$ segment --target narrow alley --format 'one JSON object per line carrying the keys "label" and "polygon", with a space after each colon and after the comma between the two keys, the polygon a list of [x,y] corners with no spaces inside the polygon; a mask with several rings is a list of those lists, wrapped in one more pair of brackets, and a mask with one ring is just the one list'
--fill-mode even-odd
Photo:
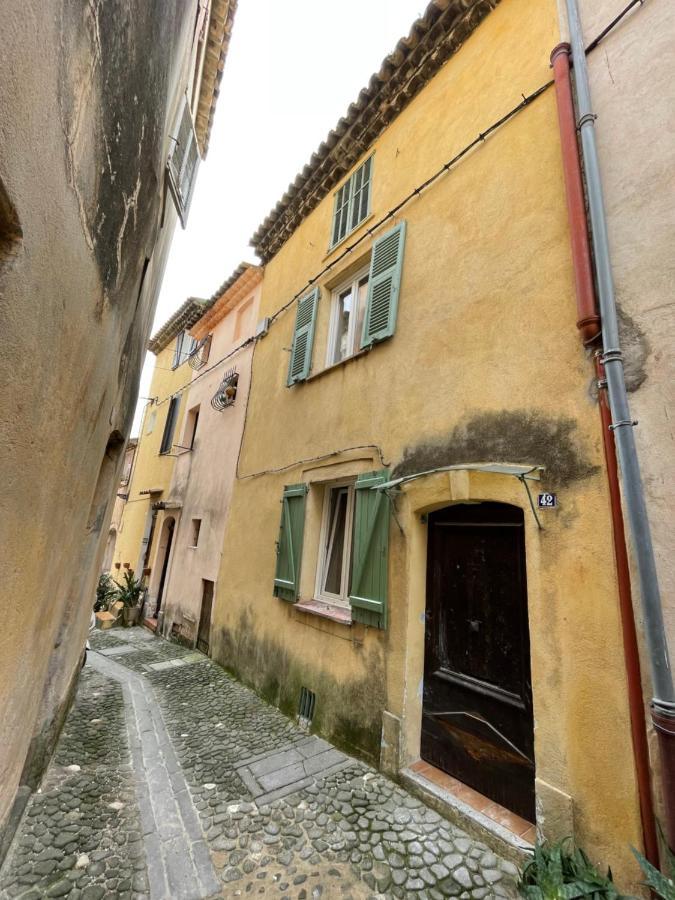
{"label": "narrow alley", "polygon": [[74,703],[42,786],[30,801],[0,875],[2,898],[64,897],[97,900],[101,898],[186,898],[261,896],[292,898],[370,898],[515,897],[516,866],[492,853],[381,774],[304,731],[201,654],[154,637],[143,628],[96,632]]}

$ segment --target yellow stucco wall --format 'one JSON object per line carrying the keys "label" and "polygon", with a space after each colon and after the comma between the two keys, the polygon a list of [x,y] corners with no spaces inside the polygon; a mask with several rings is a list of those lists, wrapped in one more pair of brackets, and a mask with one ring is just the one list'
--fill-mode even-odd
{"label": "yellow stucco wall", "polygon": [[[189,382],[192,371],[184,362],[173,370],[172,365],[176,343],[175,339],[157,355],[150,388],[150,396],[159,399],[159,403],[148,403],[145,409],[131,478],[128,488],[128,499],[125,505],[115,545],[111,573],[118,581],[121,577],[121,572],[127,563],[135,571],[140,555],[142,542],[152,503],[166,498],[175,464],[176,456],[159,453],[169,406],[168,397]],[[181,401],[174,433],[174,443],[178,442],[182,431],[183,420],[187,404],[186,391],[181,394]],[[149,560],[152,567],[156,551],[160,530],[158,522],[154,530]],[[157,490],[152,496],[139,493],[150,489]],[[137,570],[136,575],[140,578],[141,572]]]}
{"label": "yellow stucco wall", "polygon": [[[370,352],[289,389],[286,380],[295,309],[281,316],[255,350],[246,430],[226,534],[212,634],[213,656],[290,712],[296,712],[300,685],[317,692],[316,727],[337,741],[377,762],[383,709],[401,720],[399,751],[402,767],[419,755],[421,679],[423,675],[426,531],[419,514],[460,499],[492,499],[525,508],[539,826],[549,838],[570,834],[627,882],[636,876],[628,848],[641,842],[629,730],[608,506],[597,409],[591,393],[592,371],[578,338],[554,94],[550,89],[398,215],[408,223],[396,335]],[[405,462],[410,471],[428,468],[429,459],[450,463],[492,461],[529,462],[546,465],[544,487],[559,494],[559,510],[546,514],[544,531],[537,530],[523,488],[514,478],[486,474],[422,479],[406,487],[396,506],[400,528],[392,520],[389,551],[389,624],[386,631],[338,624],[307,615],[272,596],[281,497],[284,484],[321,481]],[[373,216],[353,234],[357,237],[491,123],[550,78],[549,52],[559,38],[554,0],[534,4],[505,0],[374,144]],[[341,251],[326,256],[333,206],[331,194],[308,216],[266,268],[260,316],[272,315]],[[371,240],[322,280],[311,372],[323,369],[328,328],[330,291],[343,272],[368,255]],[[318,542],[317,493],[308,493],[300,598],[311,597]],[[378,449],[344,449],[376,444]]]}

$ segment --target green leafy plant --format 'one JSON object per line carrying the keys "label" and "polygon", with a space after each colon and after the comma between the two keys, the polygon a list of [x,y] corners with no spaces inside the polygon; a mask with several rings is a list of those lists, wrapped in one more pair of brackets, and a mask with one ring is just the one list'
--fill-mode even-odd
{"label": "green leafy plant", "polygon": [[111,605],[117,597],[118,590],[118,586],[108,573],[102,573],[99,578],[96,590],[96,597],[94,605],[94,612],[108,611]]}
{"label": "green leafy plant", "polygon": [[582,850],[573,846],[571,839],[565,839],[555,844],[536,844],[532,858],[523,870],[518,887],[521,896],[530,900],[574,900],[574,898],[593,898],[593,900],[620,900],[623,896],[616,889],[609,868],[606,876],[601,874]]}
{"label": "green leafy plant", "polygon": [[123,576],[124,582],[117,587],[116,599],[122,601],[127,608],[132,608],[138,606],[143,592],[142,582],[135,578],[133,569],[125,569]]}
{"label": "green leafy plant", "polygon": [[675,854],[667,848],[666,851],[670,875],[661,872],[640,853],[634,848],[631,849],[641,867],[646,878],[646,884],[656,896],[665,900],[675,900]]}

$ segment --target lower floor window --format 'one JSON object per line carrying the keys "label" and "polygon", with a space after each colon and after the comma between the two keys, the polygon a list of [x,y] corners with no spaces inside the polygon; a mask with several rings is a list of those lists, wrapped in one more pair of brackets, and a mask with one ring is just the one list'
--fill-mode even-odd
{"label": "lower floor window", "polygon": [[348,482],[326,486],[325,491],[317,580],[317,598],[333,604],[348,607],[349,598],[354,508],[354,482]]}

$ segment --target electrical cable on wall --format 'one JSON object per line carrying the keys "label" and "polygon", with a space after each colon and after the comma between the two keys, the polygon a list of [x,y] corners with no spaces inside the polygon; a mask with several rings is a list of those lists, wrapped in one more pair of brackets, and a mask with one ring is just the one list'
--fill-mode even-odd
{"label": "electrical cable on wall", "polygon": [[[522,101],[489,126],[425,181],[415,188],[387,213],[313,277],[269,318],[270,325],[324,275],[340,262],[413,199],[418,196],[455,165],[474,148],[485,141],[485,139],[525,108],[553,85],[554,81],[550,80],[526,96],[522,94]],[[160,405],[188,388],[197,380],[208,373],[252,342],[257,342],[258,338],[251,336],[193,379],[156,403]],[[622,20],[633,7],[644,4],[644,0],[632,0],[588,45],[585,52],[589,55]]]}
{"label": "electrical cable on wall", "polygon": [[[555,83],[550,79],[528,95],[521,95],[523,100],[480,133],[426,180],[412,190],[397,204],[352,243],[345,247],[341,253],[311,278],[284,304],[269,317],[270,326],[284,313],[310,288],[385,224],[396,216],[411,200],[420,195],[485,140],[544,93]],[[258,338],[252,335],[187,383],[161,400],[155,400],[158,406],[190,387],[194,382],[214,369],[252,343],[253,349],[244,420],[235,469],[236,478],[242,480],[269,474],[277,474],[307,463],[316,462],[354,450],[377,450],[382,466],[387,468],[389,464],[385,461],[380,445],[372,443],[350,446],[299,460],[280,466],[241,475],[239,469],[246,428],[253,375],[253,358]],[[585,53],[590,54],[635,6],[644,4],[644,0],[632,0],[587,46]]]}

